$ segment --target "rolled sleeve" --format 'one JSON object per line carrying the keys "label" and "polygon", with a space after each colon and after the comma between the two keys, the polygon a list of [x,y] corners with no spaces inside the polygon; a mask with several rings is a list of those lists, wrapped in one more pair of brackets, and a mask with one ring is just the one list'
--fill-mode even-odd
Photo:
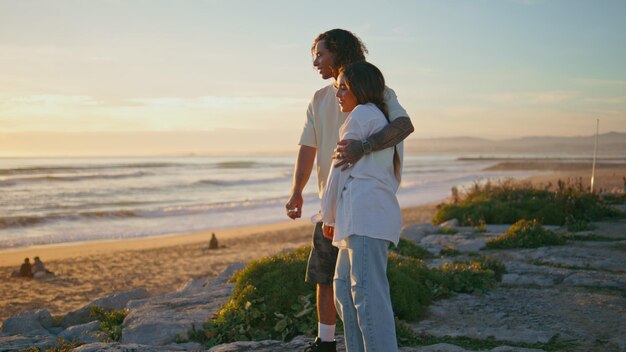
{"label": "rolled sleeve", "polygon": [[408,114],[404,108],[400,104],[397,98],[396,94],[392,89],[387,87],[385,90],[385,102],[387,106],[390,121],[394,120],[399,117],[408,117]]}

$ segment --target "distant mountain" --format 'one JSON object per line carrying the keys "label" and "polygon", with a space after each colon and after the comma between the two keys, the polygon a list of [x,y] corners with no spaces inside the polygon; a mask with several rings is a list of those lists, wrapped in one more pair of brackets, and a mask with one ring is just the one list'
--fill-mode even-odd
{"label": "distant mountain", "polygon": [[[539,154],[548,153],[571,154],[593,154],[595,139],[595,135],[589,136],[565,137],[526,137],[496,141],[482,138],[464,137],[435,138],[427,139],[413,139],[409,138],[406,142],[406,149],[408,153],[480,153],[501,154],[513,153],[518,154]],[[600,134],[598,138],[598,155],[626,157],[626,133],[611,132]]]}

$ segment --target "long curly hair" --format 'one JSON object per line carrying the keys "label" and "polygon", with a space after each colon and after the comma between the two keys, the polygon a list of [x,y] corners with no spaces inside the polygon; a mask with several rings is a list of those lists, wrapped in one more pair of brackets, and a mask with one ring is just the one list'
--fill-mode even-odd
{"label": "long curly hair", "polygon": [[333,29],[322,33],[317,36],[311,48],[311,53],[314,53],[316,44],[323,39],[327,50],[334,54],[333,70],[338,73],[339,72],[339,68],[347,66],[355,62],[365,61],[365,55],[368,51],[364,43],[356,35],[349,31],[342,29]]}

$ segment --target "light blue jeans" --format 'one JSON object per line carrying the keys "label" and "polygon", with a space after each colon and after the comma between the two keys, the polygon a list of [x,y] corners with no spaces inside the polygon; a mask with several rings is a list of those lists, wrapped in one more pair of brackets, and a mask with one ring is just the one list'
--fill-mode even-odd
{"label": "light blue jeans", "polygon": [[356,235],[351,235],[347,240],[347,248],[340,248],[338,256],[334,279],[335,305],[344,325],[346,352],[397,352],[397,346],[395,324],[390,296],[389,286],[386,274],[389,241]]}

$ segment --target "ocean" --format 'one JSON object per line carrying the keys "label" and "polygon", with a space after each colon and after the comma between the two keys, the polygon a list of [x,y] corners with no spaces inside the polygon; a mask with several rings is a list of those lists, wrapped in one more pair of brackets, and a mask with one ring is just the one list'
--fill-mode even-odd
{"label": "ocean", "polygon": [[[288,220],[283,206],[290,194],[294,157],[138,157],[130,158],[0,158],[0,248],[6,248],[105,239],[117,239],[210,230],[283,221]],[[482,180],[529,176],[531,172],[490,172],[481,170],[494,164],[498,161],[464,161],[455,156],[422,156],[405,156],[403,178],[398,197],[402,207],[421,205],[440,200],[448,196],[452,186],[467,186]],[[312,217],[320,209],[314,174],[304,191],[303,217]]]}

